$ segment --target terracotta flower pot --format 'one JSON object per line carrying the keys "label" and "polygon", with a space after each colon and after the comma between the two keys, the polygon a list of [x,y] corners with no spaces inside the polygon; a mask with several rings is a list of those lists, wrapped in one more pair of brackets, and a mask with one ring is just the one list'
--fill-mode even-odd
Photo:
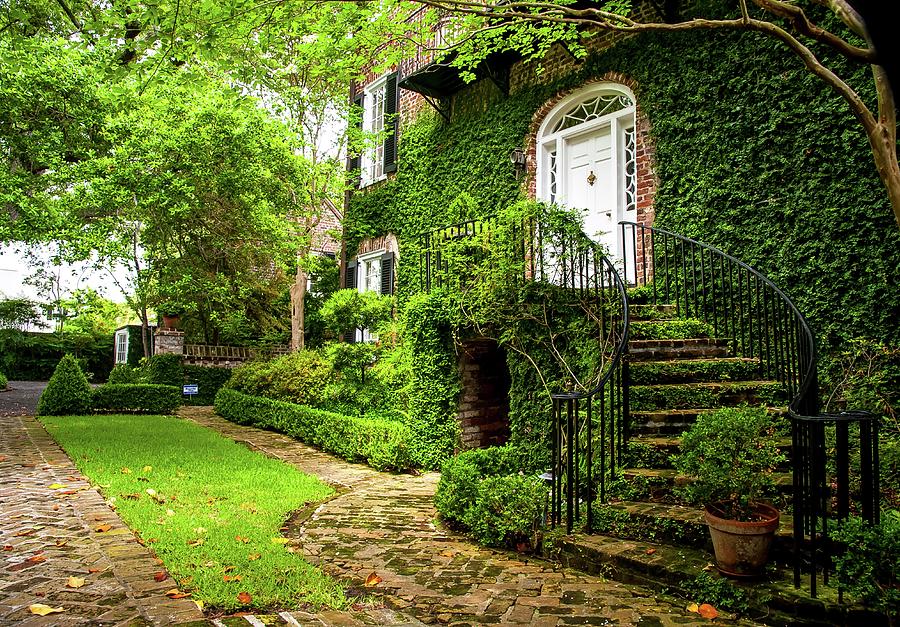
{"label": "terracotta flower pot", "polygon": [[718,502],[706,507],[705,518],[710,530],[718,569],[725,575],[737,577],[749,577],[761,574],[767,562],[770,549],[780,522],[780,514],[777,509],[767,504],[757,503],[752,506],[758,520],[746,522],[723,518],[723,510]]}

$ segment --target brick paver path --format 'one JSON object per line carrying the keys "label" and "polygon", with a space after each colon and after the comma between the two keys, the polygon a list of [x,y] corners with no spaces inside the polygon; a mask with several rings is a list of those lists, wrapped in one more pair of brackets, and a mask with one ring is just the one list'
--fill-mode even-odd
{"label": "brick paver path", "polygon": [[[191,600],[170,600],[163,593],[173,587],[171,580],[157,583],[152,576],[163,569],[149,550],[139,544],[136,538],[35,419],[27,416],[13,416],[14,408],[0,414],[0,625],[72,625],[88,623],[98,625],[167,625],[202,619],[202,615]],[[37,603],[64,608],[65,612],[41,617],[31,614],[28,607]],[[77,588],[65,587],[69,576],[85,578],[85,586]],[[100,525],[110,525],[109,531],[95,531]]]}
{"label": "brick paver path", "polygon": [[[446,623],[455,625],[512,624],[544,626],[573,624],[662,626],[705,623],[697,615],[655,597],[647,590],[557,568],[543,560],[521,559],[510,554],[481,548],[436,524],[432,499],[438,478],[435,472],[417,476],[388,474],[338,460],[283,435],[233,424],[215,415],[209,408],[184,408],[181,414],[344,489],[342,494],[319,506],[312,515],[291,521],[285,534],[296,539],[306,557],[329,573],[351,582],[350,594],[381,594],[386,606],[394,610],[394,624]],[[383,579],[375,588],[363,588],[364,579],[373,572]],[[344,615],[338,624],[359,624]]]}

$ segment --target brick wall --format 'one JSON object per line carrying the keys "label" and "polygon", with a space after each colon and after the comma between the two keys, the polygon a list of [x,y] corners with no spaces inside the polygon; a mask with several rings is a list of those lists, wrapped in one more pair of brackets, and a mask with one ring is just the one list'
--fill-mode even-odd
{"label": "brick wall", "polygon": [[330,202],[325,202],[317,222],[313,228],[311,243],[311,251],[325,253],[331,253],[338,255],[341,250],[342,213]]}
{"label": "brick wall", "polygon": [[458,411],[461,434],[461,446],[463,450],[504,444],[509,439],[509,399],[510,377],[506,363],[506,354],[493,340],[477,339],[462,343],[458,360],[462,389]]}

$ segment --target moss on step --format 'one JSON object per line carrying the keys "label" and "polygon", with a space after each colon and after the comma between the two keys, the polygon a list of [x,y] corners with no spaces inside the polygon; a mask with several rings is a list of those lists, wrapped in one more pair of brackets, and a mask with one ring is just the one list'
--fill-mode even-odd
{"label": "moss on step", "polygon": [[632,339],[679,339],[702,338],[710,337],[713,332],[712,326],[702,321],[693,319],[641,321],[633,322],[630,326]]}
{"label": "moss on step", "polygon": [[[629,467],[652,468],[671,468],[670,455],[676,451],[668,447],[662,447],[638,440],[633,440],[628,442],[626,453],[624,457],[624,466]],[[678,440],[673,440],[677,443]]]}
{"label": "moss on step", "polygon": [[783,387],[778,383],[767,381],[741,381],[729,383],[694,383],[632,386],[630,390],[630,406],[632,411],[650,411],[668,409],[695,408],[709,408],[736,405],[740,403],[774,405],[781,404],[784,399]]}
{"label": "moss on step", "polygon": [[674,305],[630,304],[630,316],[633,321],[666,320],[677,319],[677,309]]}
{"label": "moss on step", "polygon": [[663,542],[695,547],[706,547],[708,540],[708,531],[700,511],[680,506],[670,506],[665,516],[660,515],[659,506],[648,503],[627,503],[605,504],[595,502],[593,506],[593,528],[595,532],[610,536],[628,539]]}
{"label": "moss on step", "polygon": [[733,381],[752,380],[759,376],[760,364],[758,360],[738,358],[722,358],[718,359],[702,359],[635,362],[630,366],[630,378],[632,385],[652,385],[662,383]]}

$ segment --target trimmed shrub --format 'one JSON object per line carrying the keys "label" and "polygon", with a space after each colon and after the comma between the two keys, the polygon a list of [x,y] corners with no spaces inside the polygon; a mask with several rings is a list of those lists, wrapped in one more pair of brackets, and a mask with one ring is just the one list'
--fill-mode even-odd
{"label": "trimmed shrub", "polygon": [[435,496],[435,506],[443,518],[451,522],[465,524],[466,512],[474,505],[478,495],[479,485],[484,478],[490,476],[509,475],[517,473],[521,470],[522,455],[520,450],[510,445],[466,451],[445,461],[441,469],[441,476]]}
{"label": "trimmed shrub", "polygon": [[191,405],[213,405],[217,392],[228,382],[234,370],[228,368],[197,366],[183,366],[184,378],[184,383],[197,384],[199,387],[198,394],[182,397],[182,404]]}
{"label": "trimmed shrub", "polygon": [[234,370],[227,387],[244,393],[307,406],[317,406],[323,402],[327,386],[332,377],[331,366],[318,351],[304,350],[288,354],[268,362],[250,362]]}
{"label": "trimmed shrub", "polygon": [[484,545],[494,547],[505,547],[521,549],[523,544],[532,549],[536,544],[536,537],[541,525],[541,521],[548,488],[537,477],[520,475],[486,477],[479,485],[477,497],[473,506],[466,511],[464,522],[475,540]]}
{"label": "trimmed shrub", "polygon": [[108,378],[108,384],[137,384],[145,382],[146,375],[142,369],[133,367],[126,364],[117,364],[112,369]]}
{"label": "trimmed shrub", "polygon": [[448,460],[442,465],[441,476],[435,496],[435,506],[444,520],[467,529],[470,535],[481,544],[494,547],[522,548],[523,543],[532,548],[540,525],[548,490],[539,478],[523,474],[527,470],[523,465],[525,458],[521,449],[510,445],[466,451]]}
{"label": "trimmed shrub", "polygon": [[147,382],[151,384],[176,386],[180,387],[184,380],[184,372],[182,364],[182,356],[175,354],[162,354],[150,357],[147,363]]}
{"label": "trimmed shrub", "polygon": [[143,413],[154,414],[172,414],[182,405],[181,388],[175,386],[151,384],[107,384],[94,388],[92,397],[94,411]]}
{"label": "trimmed shrub", "polygon": [[844,549],[835,555],[835,567],[837,579],[850,593],[859,597],[867,604],[890,617],[900,616],[900,510],[883,511],[880,525],[869,525],[858,517],[853,516],[839,524],[834,531],[834,539],[844,544]]}
{"label": "trimmed shrub", "polygon": [[4,390],[7,388],[8,384],[7,378],[5,377],[3,373],[0,373],[0,390]]}
{"label": "trimmed shrub", "polygon": [[79,415],[91,413],[91,389],[87,379],[73,356],[67,353],[60,361],[56,368],[39,400],[36,415]]}
{"label": "trimmed shrub", "polygon": [[215,399],[215,409],[218,414],[236,423],[279,431],[304,442],[353,462],[363,461],[380,470],[405,470],[413,467],[408,445],[410,430],[402,423],[386,420],[352,417],[291,403],[251,395],[226,387],[218,392]]}

